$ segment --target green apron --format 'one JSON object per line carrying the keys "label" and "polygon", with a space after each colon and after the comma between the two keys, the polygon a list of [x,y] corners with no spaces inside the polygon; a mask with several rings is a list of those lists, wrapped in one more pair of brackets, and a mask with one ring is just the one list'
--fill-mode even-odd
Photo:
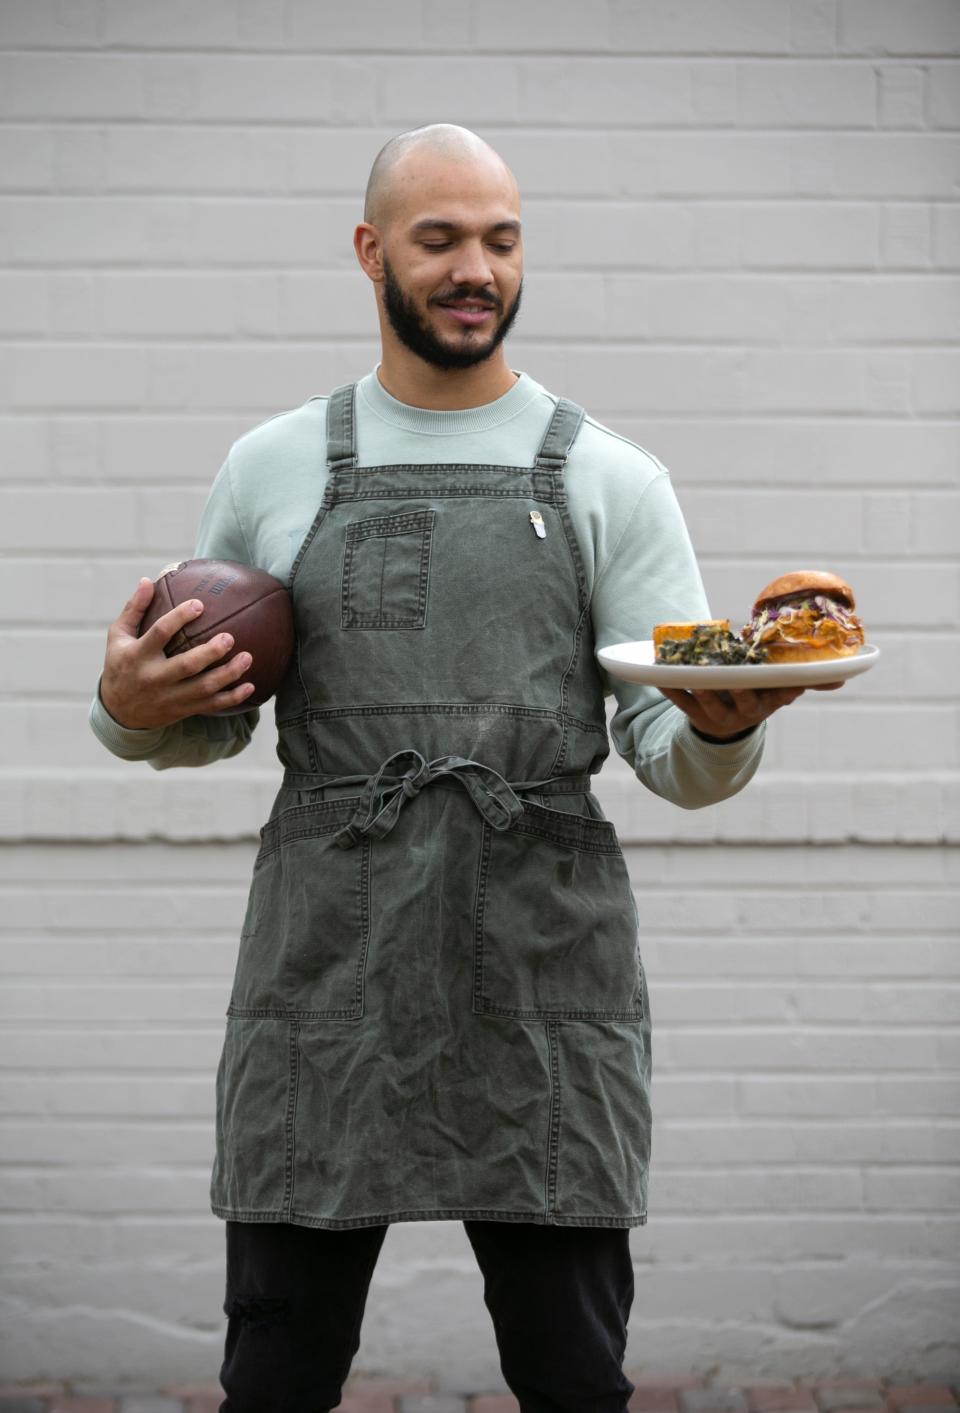
{"label": "green apron", "polygon": [[327,415],[329,473],[323,501],[290,571],[298,649],[276,700],[282,782],[255,860],[217,1079],[216,1155],[211,1182],[211,1208],[219,1217],[342,1229],[389,1222],[467,1218],[558,1225],[627,1227],[645,1223],[650,1147],[650,1018],[632,889],[616,834],[589,788],[609,749],[583,564],[567,506],[563,467],[585,413],[560,399],[532,468],[479,464],[356,466],[353,384],[332,394]]}

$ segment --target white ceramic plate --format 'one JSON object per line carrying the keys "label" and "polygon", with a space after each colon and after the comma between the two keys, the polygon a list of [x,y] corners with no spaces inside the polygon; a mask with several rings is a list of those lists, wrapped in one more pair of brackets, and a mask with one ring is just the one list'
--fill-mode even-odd
{"label": "white ceramic plate", "polygon": [[652,639],[615,644],[597,651],[597,658],[609,673],[624,680],[657,687],[678,688],[697,688],[705,690],[756,687],[804,687],[842,681],[866,671],[875,664],[880,654],[877,647],[865,644],[856,655],[844,658],[804,663],[767,663],[709,666],[659,664],[654,661],[654,647]]}

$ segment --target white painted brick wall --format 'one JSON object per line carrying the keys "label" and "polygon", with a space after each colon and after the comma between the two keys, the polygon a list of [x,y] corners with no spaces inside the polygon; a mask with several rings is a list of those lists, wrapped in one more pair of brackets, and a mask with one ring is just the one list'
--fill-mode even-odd
{"label": "white painted brick wall", "polygon": [[[819,852],[796,846],[650,846],[631,849],[654,1023],[655,1117],[649,1225],[630,1234],[638,1281],[628,1360],[653,1369],[703,1367],[703,1349],[730,1374],[778,1377],[823,1368],[924,1368],[918,1343],[938,1327],[933,1293],[949,1306],[960,1228],[954,1199],[959,1161],[956,1022],[960,1008],[960,955],[954,931],[960,879],[956,850],[858,845]],[[104,1327],[109,1322],[111,1374],[212,1376],[219,1356],[223,1232],[205,1210],[212,1146],[213,1084],[253,845],[12,844],[0,856],[0,961],[5,977],[0,1034],[0,1131],[7,1161],[0,1197],[7,1294],[18,1310],[11,1373],[39,1372],[52,1342],[61,1354],[60,1373],[103,1375]],[[393,1227],[374,1282],[360,1359],[363,1367],[474,1378],[495,1388],[500,1378],[477,1271],[459,1223]],[[793,887],[814,868],[814,887]],[[799,1326],[817,1325],[808,1344]]]}
{"label": "white painted brick wall", "polygon": [[[261,419],[369,370],[378,356],[374,305],[349,243],[372,156],[395,130],[440,118],[474,125],[511,162],[523,191],[529,273],[510,360],[655,453],[672,470],[715,610],[741,622],[759,585],[794,563],[824,561],[852,580],[881,665],[834,697],[807,696],[771,725],[766,762],[746,793],[709,811],[681,812],[645,794],[616,759],[601,776],[601,797],[629,847],[654,1013],[655,1123],[650,1225],[630,1235],[639,1283],[628,1355],[631,1366],[758,1377],[862,1370],[956,1375],[959,992],[957,687],[960,664],[960,350],[960,6],[952,0],[355,0],[348,6],[295,0],[0,0],[0,911],[0,1236],[5,1274],[1,1375],[212,1377],[220,1358],[223,1228],[207,1211],[214,1075],[255,833],[275,789],[274,729],[265,719],[249,752],[210,771],[162,774],[108,757],[85,726],[107,626],[140,575],[190,551],[203,497],[232,440]],[[500,1374],[474,1261],[458,1223],[394,1227],[374,1281],[359,1363],[496,1385]]]}

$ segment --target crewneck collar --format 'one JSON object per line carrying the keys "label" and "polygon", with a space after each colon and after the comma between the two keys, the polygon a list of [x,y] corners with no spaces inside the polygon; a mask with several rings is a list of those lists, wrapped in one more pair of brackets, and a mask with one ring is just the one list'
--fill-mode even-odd
{"label": "crewneck collar", "polygon": [[441,411],[416,407],[398,400],[388,393],[379,380],[379,363],[374,370],[358,382],[357,391],[369,412],[381,420],[397,428],[423,435],[447,436],[480,432],[499,426],[520,414],[542,390],[539,384],[522,371],[513,386],[498,399],[474,408]]}

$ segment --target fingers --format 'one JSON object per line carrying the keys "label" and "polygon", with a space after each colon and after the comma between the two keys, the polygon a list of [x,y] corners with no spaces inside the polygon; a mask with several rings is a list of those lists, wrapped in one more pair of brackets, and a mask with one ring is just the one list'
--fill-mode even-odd
{"label": "fingers", "polygon": [[773,711],[796,700],[806,689],[802,688],[770,688],[717,691],[693,691],[691,694],[709,714],[718,716],[727,715],[733,710],[739,716],[749,717],[759,720]]}
{"label": "fingers", "polygon": [[154,729],[194,716],[212,714],[241,705],[255,692],[255,684],[246,679],[253,661],[249,652],[233,654],[235,639],[225,632],[187,651],[166,656],[165,648],[185,625],[202,617],[203,602],[191,599],[163,614],[140,638],[137,634],[145,612],[156,591],[153,581],[143,578],[109,631],[99,696],[107,710],[120,725],[134,729]]}
{"label": "fingers", "polygon": [[[207,670],[214,664],[220,661],[234,646],[234,637],[228,633],[217,634],[207,642],[177,654],[169,659],[171,670],[177,680],[187,679]],[[231,664],[236,664],[237,657],[230,659]],[[250,655],[245,653],[247,663],[250,663]]]}
{"label": "fingers", "polygon": [[141,640],[145,653],[152,655],[162,653],[166,646],[176,635],[184,625],[198,619],[203,611],[203,603],[196,598],[185,601],[159,617],[143,636]]}
{"label": "fingers", "polygon": [[[694,726],[706,734],[721,738],[734,735],[765,720],[776,711],[798,699],[807,689],[803,687],[771,688],[716,690],[687,690],[660,688],[661,695],[684,712]],[[845,684],[838,682],[815,687],[814,690],[835,690]]]}
{"label": "fingers", "polygon": [[764,716],[798,699],[806,689],[800,686],[792,688],[761,688],[746,694],[737,692],[732,693],[735,699],[747,695],[753,700],[746,709],[759,712]]}
{"label": "fingers", "polygon": [[231,687],[239,682],[249,670],[252,662],[251,654],[245,652],[237,654],[222,666],[210,668],[186,680],[184,685],[188,685],[205,698],[211,697],[218,692]]}
{"label": "fingers", "polygon": [[181,699],[190,705],[190,714],[206,715],[237,705],[254,692],[254,684],[244,680],[252,664],[252,655],[245,651],[236,653],[224,662],[218,663],[224,654],[232,651],[235,640],[231,634],[219,634],[209,642],[179,654],[168,660],[169,667],[177,672],[176,690]]}
{"label": "fingers", "polygon": [[764,720],[777,710],[795,700],[803,694],[804,688],[723,690],[683,691],[661,689],[662,695],[685,712],[693,725],[706,734],[720,737],[733,735]]}
{"label": "fingers", "polygon": [[126,603],[112,626],[112,631],[124,636],[136,638],[140,623],[153,597],[154,589],[154,582],[145,576],[140,581],[130,598]]}
{"label": "fingers", "polygon": [[[758,693],[751,689],[736,691],[705,691],[692,693],[706,724],[700,727],[709,734],[732,734],[758,722],[765,715],[758,703]],[[698,719],[695,724],[702,725]]]}
{"label": "fingers", "polygon": [[253,683],[245,682],[233,688],[219,691],[193,714],[200,715],[215,714],[220,711],[240,704],[254,693],[255,687]]}
{"label": "fingers", "polygon": [[701,691],[661,688],[661,693],[684,713],[695,727],[707,734],[732,734],[732,728],[728,727],[727,721],[732,714],[731,708],[717,691]]}

